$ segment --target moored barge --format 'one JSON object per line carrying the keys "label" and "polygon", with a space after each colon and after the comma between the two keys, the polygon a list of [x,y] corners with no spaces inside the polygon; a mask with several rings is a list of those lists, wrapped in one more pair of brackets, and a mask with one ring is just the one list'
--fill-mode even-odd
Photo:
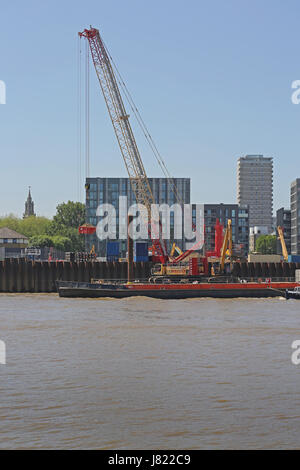
{"label": "moored barge", "polygon": [[250,298],[263,298],[285,296],[286,289],[292,289],[300,285],[295,282],[235,282],[219,283],[201,282],[156,284],[147,282],[141,282],[123,283],[91,282],[57,281],[57,289],[60,297],[104,298],[106,297],[115,298],[122,298],[138,296],[143,296],[160,299],[179,299],[209,297],[214,298],[237,298],[241,297]]}

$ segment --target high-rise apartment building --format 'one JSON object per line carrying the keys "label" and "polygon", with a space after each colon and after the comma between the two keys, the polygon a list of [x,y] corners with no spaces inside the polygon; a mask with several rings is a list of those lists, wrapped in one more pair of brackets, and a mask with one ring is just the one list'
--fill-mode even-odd
{"label": "high-rise apartment building", "polygon": [[239,205],[248,205],[249,209],[249,227],[260,226],[267,226],[270,234],[272,232],[273,220],[272,221],[273,211],[273,158],[267,157],[263,157],[263,155],[247,155],[238,159],[237,178],[237,200]]}
{"label": "high-rise apartment building", "polygon": [[[110,204],[115,207],[116,215],[116,240],[120,240],[120,251],[123,257],[126,255],[127,240],[119,238],[119,229],[120,225],[119,214],[119,196],[127,196],[127,209],[136,202],[135,196],[131,186],[129,178],[86,178],[86,206],[87,222],[96,226],[100,219],[96,214],[97,207],[101,204]],[[149,182],[154,198],[156,204],[167,204],[171,206],[177,201],[168,178],[149,178]],[[181,202],[185,204],[190,204],[190,178],[173,178]],[[97,253],[101,256],[105,256],[106,252],[106,240],[99,240],[96,234],[86,236],[86,247],[89,251],[94,244]],[[174,214],[170,213],[170,242],[166,243],[169,249],[171,243],[175,241],[180,248],[184,249],[184,239],[174,239]]]}
{"label": "high-rise apartment building", "polygon": [[290,198],[291,204],[291,254],[296,255],[300,254],[300,177],[291,183],[291,200]]}

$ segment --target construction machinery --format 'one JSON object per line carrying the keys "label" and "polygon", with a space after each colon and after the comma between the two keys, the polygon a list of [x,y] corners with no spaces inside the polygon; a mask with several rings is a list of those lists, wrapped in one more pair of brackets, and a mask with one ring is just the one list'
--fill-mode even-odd
{"label": "construction machinery", "polygon": [[227,226],[224,237],[220,256],[220,271],[221,273],[224,271],[225,263],[225,259],[227,255],[231,261],[232,255],[232,220],[228,218]]}
{"label": "construction machinery", "polygon": [[282,249],[282,254],[285,262],[288,262],[288,252],[286,246],[286,245],[284,237],[283,228],[280,226],[278,226],[277,229]]}
{"label": "construction machinery", "polygon": [[[154,259],[161,264],[154,267],[153,274],[159,276],[191,276],[208,275],[208,256],[214,256],[218,262],[218,269],[220,273],[224,271],[226,253],[231,259],[232,253],[232,233],[231,220],[229,220],[223,240],[223,228],[218,219],[215,229],[215,250],[203,256],[194,257],[194,251],[199,248],[199,243],[183,253],[174,243],[169,256],[163,239],[161,223],[151,221],[151,208],[155,201],[144,166],[129,120],[129,116],[126,111],[115,74],[115,69],[119,79],[119,74],[110,57],[99,31],[91,27],[79,33],[79,37],[85,38],[88,42],[94,66],[118,143],[124,161],[135,198],[138,204],[142,204],[146,207],[148,216],[148,230],[152,243],[151,251]],[[162,168],[167,170],[159,155],[156,146],[151,142],[155,150],[155,154]],[[178,198],[177,188],[170,177],[171,184],[175,197]],[[85,227],[81,231],[87,232],[89,228]],[[138,110],[131,105],[134,113]],[[173,257],[176,250],[179,256]],[[125,86],[127,99],[129,93]]]}
{"label": "construction machinery", "polygon": [[157,264],[152,268],[151,273],[153,277],[150,279],[156,282],[164,282],[168,280],[177,281],[184,281],[199,280],[199,276],[208,276],[208,264],[206,256],[195,256],[189,258],[188,262],[179,262],[176,264],[169,263],[165,264]]}
{"label": "construction machinery", "polygon": [[96,258],[95,245],[93,244],[89,254],[91,254],[89,255],[93,257]]}
{"label": "construction machinery", "polygon": [[178,263],[177,265],[167,264],[156,264],[152,270],[152,275],[157,276],[187,276],[189,273],[189,265],[185,263],[184,264]]}
{"label": "construction machinery", "polygon": [[[162,230],[160,222],[155,222],[151,221],[151,207],[155,201],[149,182],[129,120],[129,115],[126,111],[110,57],[99,31],[95,28],[90,27],[82,32],[78,33],[80,38],[83,37],[88,41],[94,66],[114,130],[137,203],[142,204],[146,207],[148,215],[148,230],[152,243],[152,253],[163,266],[170,261],[165,242],[162,236]],[[172,260],[172,265],[181,262],[193,252],[194,248],[180,254]],[[178,194],[176,188],[171,179],[171,185],[176,198]],[[164,163],[160,159],[159,164],[166,169]],[[158,153],[156,147],[156,158]]]}
{"label": "construction machinery", "polygon": [[221,255],[221,250],[223,242],[223,237],[224,239],[223,232],[224,228],[222,224],[220,224],[220,222],[218,218],[216,219],[215,232],[215,245],[214,250],[208,251],[206,251],[206,254],[207,258],[212,258],[219,259]]}
{"label": "construction machinery", "polygon": [[175,242],[174,242],[171,249],[169,257],[171,258],[169,259],[173,259],[175,252],[179,253],[177,254],[180,255],[184,252],[180,249],[181,248],[177,246]]}
{"label": "construction machinery", "polygon": [[[126,111],[110,59],[103,41],[97,29],[91,27],[90,29],[86,29],[78,35],[87,39],[88,41],[93,62],[109,114],[127,171],[129,176],[130,182],[138,204],[142,204],[147,208],[149,222],[151,213],[151,205],[156,203],[155,202],[149,182],[138,148],[129,120],[129,115]],[[156,252],[161,262],[164,263],[168,261],[168,256],[165,244],[161,234],[160,224],[152,225],[148,222],[148,230],[152,237],[152,241]]]}

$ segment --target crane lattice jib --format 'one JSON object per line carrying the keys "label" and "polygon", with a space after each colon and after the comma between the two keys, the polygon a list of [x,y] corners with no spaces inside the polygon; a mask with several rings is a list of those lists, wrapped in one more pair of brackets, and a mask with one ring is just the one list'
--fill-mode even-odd
{"label": "crane lattice jib", "polygon": [[78,34],[87,38],[89,42],[92,57],[95,68],[108,110],[121,151],[128,173],[131,183],[133,183],[133,190],[136,196],[137,202],[145,205],[147,210],[151,209],[151,204],[154,203],[154,199],[137,146],[129,121],[129,116],[126,112],[124,105],[117,83],[114,72],[104,45],[98,30],[95,27]]}
{"label": "crane lattice jib", "polygon": [[[155,203],[154,199],[141,157],[135,140],[129,120],[129,116],[126,112],[113,69],[107,52],[98,30],[94,28],[86,29],[78,36],[84,37],[88,40],[94,65],[112,123],[125,164],[137,203],[143,204],[147,209],[149,220],[151,216],[151,205]],[[156,250],[161,257],[167,259],[164,242],[159,241],[160,236],[156,236],[154,242]]]}

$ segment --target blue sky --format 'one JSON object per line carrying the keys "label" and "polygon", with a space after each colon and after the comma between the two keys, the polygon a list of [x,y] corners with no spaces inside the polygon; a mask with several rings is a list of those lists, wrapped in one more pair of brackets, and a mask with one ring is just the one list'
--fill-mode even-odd
{"label": "blue sky", "polygon": [[[0,77],[7,85],[7,104],[0,106],[0,155],[1,161],[0,214],[21,214],[30,184],[38,215],[52,216],[58,203],[69,200],[77,200],[80,193],[78,184],[77,107],[77,64],[78,32],[91,25],[99,29],[171,173],[177,177],[191,177],[193,203],[236,202],[236,164],[238,156],[257,153],[274,157],[274,209],[289,205],[290,182],[299,176],[299,149],[300,107],[291,103],[292,82],[300,78],[299,39],[300,2],[296,0],[226,0],[194,1],[156,0],[79,1],[54,0],[44,2],[27,0],[2,3],[0,22]],[[91,176],[127,176],[94,70],[91,69]],[[132,121],[148,176],[161,176],[158,166]]]}

